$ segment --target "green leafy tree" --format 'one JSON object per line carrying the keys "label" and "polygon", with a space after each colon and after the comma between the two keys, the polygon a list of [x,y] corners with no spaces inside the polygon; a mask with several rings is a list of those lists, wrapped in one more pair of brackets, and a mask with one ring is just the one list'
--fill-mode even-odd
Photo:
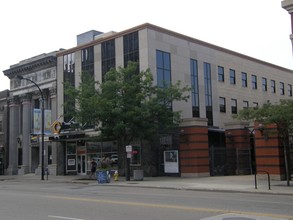
{"label": "green leafy tree", "polygon": [[289,135],[293,133],[293,100],[280,100],[280,103],[276,104],[266,103],[260,108],[255,109],[251,108],[244,109],[240,111],[236,118],[241,120],[256,121],[264,125],[275,124],[277,129],[278,134],[282,142],[284,149],[284,156],[286,175],[287,185],[290,186],[290,179],[289,158],[290,160],[289,153]]}
{"label": "green leafy tree", "polygon": [[153,86],[153,78],[150,70],[148,70],[137,73],[137,63],[129,62],[126,68],[111,69],[105,76],[105,81],[100,86],[98,98],[98,113],[100,121],[102,125],[102,131],[103,135],[114,137],[120,144],[120,150],[119,155],[124,155],[125,150],[125,146],[129,144],[133,141],[144,140],[150,141],[157,137],[159,132],[164,132],[171,131],[178,126],[180,119],[180,112],[175,112],[171,109],[173,101],[187,101],[188,97],[186,93],[190,89],[186,87],[181,88],[179,81],[174,85],[166,85],[162,87]]}
{"label": "green leafy tree", "polygon": [[68,82],[64,82],[65,94],[64,108],[65,110],[64,115],[68,118],[75,118],[73,119],[86,127],[93,127],[99,123],[97,112],[97,92],[95,88],[97,83],[91,75],[85,71],[81,75],[81,82],[77,89]]}
{"label": "green leafy tree", "polygon": [[[163,84],[163,87],[158,87],[153,85],[153,77],[150,70],[139,72],[137,63],[129,62],[126,68],[111,69],[103,78],[105,80],[101,83],[90,80],[83,79],[78,89],[69,86],[65,93],[76,101],[78,107],[75,113],[75,117],[82,120],[87,119],[94,121],[96,125],[99,123],[103,138],[110,138],[119,142],[119,163],[124,162],[126,157],[125,150],[125,146],[134,141],[151,141],[158,137],[158,133],[167,133],[173,131],[178,125],[180,121],[180,112],[172,111],[172,103],[176,101],[187,101],[189,97],[188,93],[190,89],[186,86],[182,87],[179,81],[173,85]],[[123,160],[120,158],[123,154]],[[119,166],[123,167],[124,163]],[[96,87],[97,89],[91,89]]]}

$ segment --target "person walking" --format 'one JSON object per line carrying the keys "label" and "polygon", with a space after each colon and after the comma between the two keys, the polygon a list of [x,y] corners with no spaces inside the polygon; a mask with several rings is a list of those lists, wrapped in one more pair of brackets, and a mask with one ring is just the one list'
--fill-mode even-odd
{"label": "person walking", "polygon": [[97,167],[97,164],[95,160],[93,159],[92,158],[91,164],[90,179],[92,179],[92,176],[95,175]]}

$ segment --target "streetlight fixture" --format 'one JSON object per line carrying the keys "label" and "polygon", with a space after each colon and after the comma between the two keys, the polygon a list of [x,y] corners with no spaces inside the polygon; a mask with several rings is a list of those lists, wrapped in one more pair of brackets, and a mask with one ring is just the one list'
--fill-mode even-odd
{"label": "streetlight fixture", "polygon": [[25,80],[29,81],[35,85],[38,89],[40,93],[41,97],[41,125],[42,123],[41,130],[41,156],[41,180],[44,180],[45,171],[44,168],[44,135],[44,98],[43,93],[38,84],[32,80],[27,78],[25,78],[19,75],[16,76],[16,77],[21,80]]}

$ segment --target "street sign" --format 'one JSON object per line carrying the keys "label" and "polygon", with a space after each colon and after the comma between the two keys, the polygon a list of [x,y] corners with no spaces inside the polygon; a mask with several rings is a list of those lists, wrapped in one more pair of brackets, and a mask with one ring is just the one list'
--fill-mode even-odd
{"label": "street sign", "polygon": [[132,152],[132,145],[126,145],[126,152],[128,153]]}

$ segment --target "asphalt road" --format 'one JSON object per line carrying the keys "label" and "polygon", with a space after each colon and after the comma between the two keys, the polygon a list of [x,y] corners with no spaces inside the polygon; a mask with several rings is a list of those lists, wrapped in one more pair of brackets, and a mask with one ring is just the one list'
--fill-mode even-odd
{"label": "asphalt road", "polygon": [[121,187],[102,185],[89,185],[73,183],[24,182],[0,181],[0,220],[92,220],[139,220],[137,219],[150,220],[158,219],[163,220],[198,220],[217,220],[215,219],[224,220],[270,220],[293,219],[293,196],[263,194],[207,192],[182,190],[162,189],[140,188],[135,186],[127,187]]}

